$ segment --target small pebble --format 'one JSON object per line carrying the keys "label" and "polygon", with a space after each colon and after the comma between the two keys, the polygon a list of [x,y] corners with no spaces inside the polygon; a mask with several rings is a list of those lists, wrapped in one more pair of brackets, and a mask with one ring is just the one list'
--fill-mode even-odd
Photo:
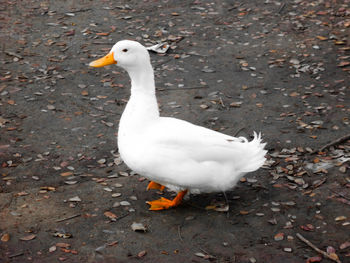
{"label": "small pebble", "polygon": [[53,105],[47,105],[47,109],[51,110],[55,110],[55,106]]}
{"label": "small pebble", "polygon": [[122,201],[121,200],[120,205],[125,206],[127,206],[132,205],[127,201]]}
{"label": "small pebble", "polygon": [[106,161],[106,159],[101,159],[97,161],[99,164],[104,164]]}
{"label": "small pebble", "polygon": [[270,209],[274,212],[278,212],[281,210],[279,209],[281,208],[273,207]]}
{"label": "small pebble", "polygon": [[124,172],[120,171],[119,174],[124,177],[128,177],[130,175],[126,172]]}
{"label": "small pebble", "polygon": [[69,197],[69,201],[74,202],[79,202],[82,200],[77,196],[74,197],[70,198]]}
{"label": "small pebble", "polygon": [[121,205],[120,202],[114,202],[113,205],[114,209],[116,207],[119,207]]}
{"label": "small pebble", "polygon": [[286,252],[292,252],[292,248],[287,247],[287,248],[282,249]]}
{"label": "small pebble", "polygon": [[99,253],[103,253],[102,252],[106,247],[106,245],[102,245],[102,246],[96,248],[95,251],[95,252]]}
{"label": "small pebble", "polygon": [[141,223],[133,222],[131,226],[132,230],[135,231],[146,232],[147,230],[146,224],[145,226],[143,223]]}

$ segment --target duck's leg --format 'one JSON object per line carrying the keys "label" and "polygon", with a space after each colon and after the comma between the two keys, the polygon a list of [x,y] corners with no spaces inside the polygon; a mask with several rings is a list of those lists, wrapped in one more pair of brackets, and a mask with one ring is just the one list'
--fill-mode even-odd
{"label": "duck's leg", "polygon": [[162,185],[152,181],[148,184],[147,189],[147,190],[154,189],[156,189],[162,191],[164,190],[165,186]]}
{"label": "duck's leg", "polygon": [[151,207],[148,209],[151,210],[161,210],[168,209],[172,207],[174,207],[180,204],[184,196],[186,195],[187,191],[188,190],[183,190],[185,191],[180,191],[177,195],[173,200],[171,200],[161,197],[160,199],[152,201],[147,201],[147,205],[148,203]]}

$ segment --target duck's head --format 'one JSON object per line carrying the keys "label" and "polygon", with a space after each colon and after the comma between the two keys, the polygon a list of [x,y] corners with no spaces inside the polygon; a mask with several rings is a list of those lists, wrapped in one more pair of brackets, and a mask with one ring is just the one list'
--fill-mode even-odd
{"label": "duck's head", "polygon": [[105,56],[97,60],[91,62],[88,66],[95,67],[102,67],[107,65],[116,64],[121,67],[128,71],[133,69],[147,65],[150,63],[150,57],[148,52],[146,48],[138,42],[129,40],[123,40],[118,42],[114,45],[109,53]]}

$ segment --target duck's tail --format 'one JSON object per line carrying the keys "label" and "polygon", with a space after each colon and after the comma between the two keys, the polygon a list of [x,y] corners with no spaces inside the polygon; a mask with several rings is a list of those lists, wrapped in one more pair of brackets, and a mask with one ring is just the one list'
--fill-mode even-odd
{"label": "duck's tail", "polygon": [[266,159],[265,156],[267,152],[264,148],[266,144],[267,143],[262,143],[261,134],[262,133],[256,134],[258,133],[254,132],[254,137],[252,141],[246,143],[246,147],[245,156],[242,156],[242,160],[244,163],[241,167],[241,172],[248,173],[248,172],[252,172],[260,168],[264,163]]}

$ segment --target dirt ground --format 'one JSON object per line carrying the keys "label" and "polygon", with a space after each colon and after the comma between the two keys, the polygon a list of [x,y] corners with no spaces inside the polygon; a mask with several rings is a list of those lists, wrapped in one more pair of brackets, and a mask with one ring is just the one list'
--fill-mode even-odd
{"label": "dirt ground", "polygon": [[[348,0],[240,1],[121,1],[103,0],[28,1],[8,0],[0,3],[0,81],[0,160],[1,170],[0,193],[0,262],[258,262],[350,262],[350,104],[349,87],[350,53],[350,9]],[[119,119],[128,99],[130,82],[126,73],[114,66],[98,69],[88,68],[88,62],[107,53],[114,43],[123,39],[134,39],[147,46],[166,41],[171,47],[166,54],[150,54],[156,75],[157,94],[162,115],[177,117],[228,134],[250,137],[254,131],[261,131],[269,151],[266,165],[258,171],[247,175],[225,197],[222,193],[192,196],[177,208],[159,212],[149,211],[145,201],[156,199],[161,193],[146,190],[148,181],[128,169],[119,158],[116,138]],[[165,191],[164,196],[170,197],[173,193]]]}

